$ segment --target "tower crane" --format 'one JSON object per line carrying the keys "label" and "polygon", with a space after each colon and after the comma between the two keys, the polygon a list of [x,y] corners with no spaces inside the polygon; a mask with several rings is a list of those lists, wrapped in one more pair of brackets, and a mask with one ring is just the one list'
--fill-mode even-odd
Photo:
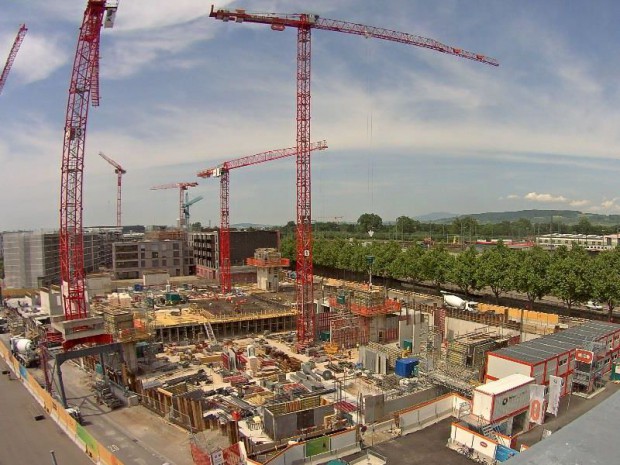
{"label": "tower crane", "polygon": [[190,207],[204,198],[202,195],[200,195],[190,200],[188,192],[186,190],[185,195],[185,200],[183,206],[183,210],[185,223],[188,228],[191,226],[190,219]]}
{"label": "tower crane", "polygon": [[122,177],[127,171],[119,164],[115,161],[108,157],[102,152],[99,152],[99,155],[111,165],[115,168],[115,172],[117,175],[117,200],[116,217],[117,215],[116,224],[119,229],[122,226],[121,221],[121,201],[122,181]]}
{"label": "tower crane", "polygon": [[[60,261],[62,288],[62,298],[65,321],[85,319],[88,317],[87,301],[85,293],[85,281],[82,218],[83,209],[82,196],[85,145],[89,102],[96,106],[99,102],[99,52],[101,27],[112,28],[119,2],[100,0],[88,0],[80,31],[72,70],[64,130],[60,194]],[[98,334],[86,325],[80,326],[73,323],[72,327],[90,329],[85,332],[92,335],[84,338],[74,338],[64,343],[65,349],[83,342],[105,343],[111,341],[111,336],[102,332]]]}
{"label": "tower crane", "polygon": [[197,186],[199,184],[196,182],[179,182],[177,183],[173,183],[155,186],[151,188],[151,190],[170,189],[178,188],[179,192],[179,228],[183,230],[187,228],[188,225],[185,223],[184,204],[184,195],[189,188]]}
{"label": "tower crane", "polygon": [[[203,178],[216,177],[220,177],[220,231],[219,246],[220,284],[222,293],[226,293],[230,292],[232,287],[231,276],[230,249],[229,199],[229,174],[230,170],[275,160],[295,155],[297,154],[297,147],[289,147],[291,148],[278,149],[260,153],[227,161],[214,168],[211,168],[200,171],[197,175]],[[321,141],[309,144],[308,151],[320,150],[324,150],[328,147],[326,141]]]}
{"label": "tower crane", "polygon": [[21,24],[9,54],[1,75],[0,76],[0,94],[1,94],[9,73],[14,61],[18,51],[23,41],[27,31],[28,30],[25,24]]}
{"label": "tower crane", "polygon": [[425,48],[498,67],[498,62],[486,56],[443,44],[435,40],[401,32],[348,22],[323,18],[313,14],[294,14],[250,13],[243,9],[237,9],[233,11],[222,9],[215,11],[213,5],[209,16],[225,22],[267,24],[275,31],[283,31],[288,27],[297,28],[297,99],[296,118],[297,122],[296,141],[298,150],[297,157],[297,201],[296,236],[297,256],[296,269],[297,342],[300,347],[312,343],[316,337],[315,314],[313,308],[313,280],[311,202],[311,169],[309,152],[310,136],[310,118],[311,42],[311,29],[318,29],[358,35],[368,38],[376,38]]}

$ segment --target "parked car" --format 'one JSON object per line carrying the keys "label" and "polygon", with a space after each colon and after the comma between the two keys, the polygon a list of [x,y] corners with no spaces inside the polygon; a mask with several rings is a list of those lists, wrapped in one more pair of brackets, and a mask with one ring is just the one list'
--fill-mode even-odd
{"label": "parked car", "polygon": [[603,306],[601,304],[594,300],[590,300],[585,304],[586,308],[593,310],[602,310],[603,308]]}

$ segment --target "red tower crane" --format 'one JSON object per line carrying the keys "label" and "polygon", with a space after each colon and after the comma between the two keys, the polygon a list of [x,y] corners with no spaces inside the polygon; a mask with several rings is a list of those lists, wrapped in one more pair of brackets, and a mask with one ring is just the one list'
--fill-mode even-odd
{"label": "red tower crane", "polygon": [[[197,175],[203,178],[216,177],[220,177],[220,213],[221,217],[220,228],[219,249],[220,283],[222,293],[229,293],[232,287],[231,278],[230,245],[229,204],[229,174],[230,170],[275,160],[295,155],[297,154],[297,148],[295,147],[273,150],[224,162],[216,167],[200,171]],[[327,147],[326,141],[320,141],[309,144],[309,151],[320,150],[325,150]]]}
{"label": "red tower crane", "polygon": [[18,51],[23,41],[27,31],[28,30],[25,24],[22,24],[19,29],[18,32],[8,56],[6,63],[0,76],[0,94],[1,94],[9,73],[14,61]]}
{"label": "red tower crane", "polygon": [[431,39],[396,31],[337,20],[326,19],[312,14],[296,14],[248,13],[243,9],[215,11],[212,5],[210,17],[224,21],[257,23],[270,25],[273,31],[282,31],[287,27],[297,28],[297,108],[296,112],[297,128],[297,212],[296,235],[297,250],[296,275],[296,294],[298,314],[297,329],[298,345],[303,346],[314,341],[316,337],[315,314],[313,310],[313,275],[312,252],[311,200],[311,171],[309,151],[310,137],[310,126],[311,32],[312,28],[359,35],[368,38],[376,38],[421,47],[491,65],[498,66],[497,61],[489,57],[446,45]]}
{"label": "red tower crane", "polygon": [[[84,158],[89,100],[94,106],[99,103],[98,82],[100,33],[102,27],[112,27],[118,3],[104,0],[88,0],[80,31],[72,70],[64,131],[62,165],[60,209],[60,257],[62,288],[62,298],[65,321],[86,319],[88,314],[85,285],[82,215],[83,208],[82,199]],[[109,335],[101,334],[87,338],[92,342],[107,342],[111,340]],[[72,344],[79,343],[74,339]]]}
{"label": "red tower crane", "polygon": [[119,229],[122,225],[121,220],[121,204],[122,182],[122,177],[126,172],[126,170],[122,168],[122,166],[115,161],[108,157],[102,152],[99,152],[99,155],[111,165],[115,168],[115,172],[117,175],[117,202],[116,215],[117,217],[116,224]]}
{"label": "red tower crane", "polygon": [[189,226],[185,224],[185,217],[184,206],[185,202],[184,198],[184,194],[190,187],[194,187],[199,184],[196,182],[181,182],[177,183],[173,183],[155,186],[150,189],[152,190],[167,189],[171,189],[175,188],[179,189],[179,229],[185,229]]}

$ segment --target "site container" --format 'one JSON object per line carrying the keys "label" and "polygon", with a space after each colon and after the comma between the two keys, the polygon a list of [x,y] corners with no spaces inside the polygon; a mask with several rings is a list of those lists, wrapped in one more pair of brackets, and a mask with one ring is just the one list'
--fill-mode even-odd
{"label": "site container", "polygon": [[416,367],[420,361],[416,358],[404,358],[396,360],[395,367],[395,373],[399,376],[408,378],[413,376],[416,371]]}
{"label": "site container", "polygon": [[526,375],[518,374],[513,374],[492,382],[479,386],[475,388],[473,398],[472,413],[491,423],[501,419],[506,418],[518,413],[529,406],[529,385],[534,383],[535,379]]}
{"label": "site container", "polygon": [[613,381],[620,381],[620,362],[615,362],[613,365],[611,372],[610,379]]}

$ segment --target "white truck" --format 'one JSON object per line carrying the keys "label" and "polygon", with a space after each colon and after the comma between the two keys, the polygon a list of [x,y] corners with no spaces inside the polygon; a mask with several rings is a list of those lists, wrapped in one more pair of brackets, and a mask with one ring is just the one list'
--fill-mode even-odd
{"label": "white truck", "polygon": [[35,344],[29,339],[22,337],[10,337],[10,349],[12,354],[19,360],[21,364],[28,368],[37,364],[39,359]]}
{"label": "white truck", "polygon": [[471,312],[477,312],[477,302],[471,301],[467,301],[455,295],[444,292],[442,292],[443,296],[443,301],[445,306],[451,308]]}

